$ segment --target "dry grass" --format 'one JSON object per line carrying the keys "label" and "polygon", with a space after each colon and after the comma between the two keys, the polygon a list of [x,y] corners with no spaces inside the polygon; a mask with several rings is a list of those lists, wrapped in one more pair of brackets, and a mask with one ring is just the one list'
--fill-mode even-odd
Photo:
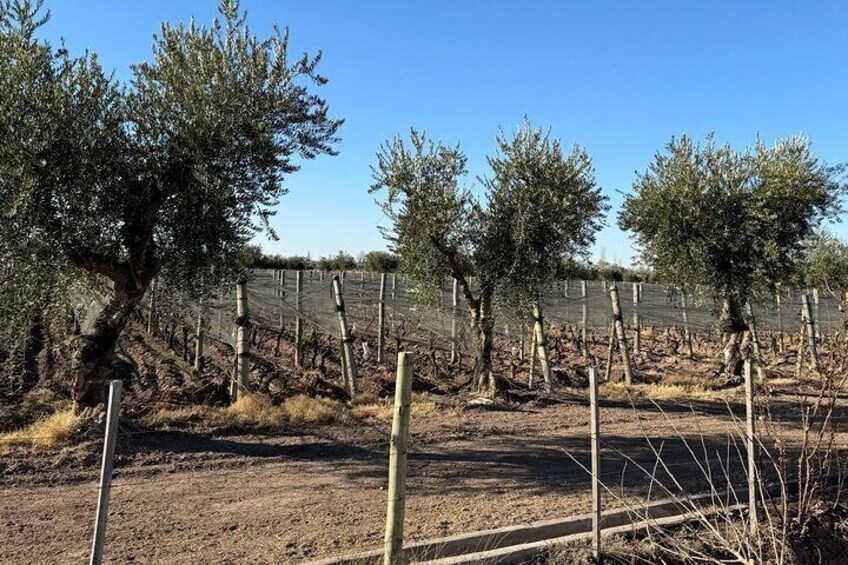
{"label": "dry grass", "polygon": [[738,390],[734,388],[715,390],[709,388],[707,382],[702,376],[686,374],[668,374],[658,383],[641,383],[628,386],[621,382],[607,382],[600,385],[600,393],[602,398],[614,400],[625,400],[629,398],[644,398],[656,400],[684,400],[689,399],[723,401],[728,400],[737,395]]}
{"label": "dry grass", "polygon": [[[366,395],[357,395],[349,403],[323,398],[300,395],[287,399],[280,405],[273,405],[268,398],[260,395],[245,395],[231,406],[222,408],[195,406],[160,410],[144,419],[144,423],[150,427],[180,428],[196,425],[205,425],[221,428],[239,430],[279,429],[291,425],[342,425],[361,420],[375,420],[390,421],[393,417],[393,407],[390,399],[381,399]],[[411,414],[413,418],[432,417],[440,411],[434,400],[427,395],[413,395]]]}
{"label": "dry grass", "polygon": [[289,424],[338,424],[346,422],[350,412],[344,404],[326,398],[312,398],[301,395],[288,399],[278,406],[273,405],[267,397],[252,394],[243,396],[232,405],[223,408],[196,406],[160,410],[144,419],[145,424],[154,427],[183,427],[193,424],[201,424],[230,429],[278,429]]}
{"label": "dry grass", "polygon": [[67,409],[50,415],[40,419],[26,427],[0,435],[0,448],[15,446],[55,446],[69,443],[79,432],[84,421],[74,414],[73,410]]}
{"label": "dry grass", "polygon": [[[393,400],[388,398],[382,399],[366,395],[357,395],[350,403],[352,417],[360,419],[371,419],[387,421],[392,420],[394,413]],[[412,399],[410,407],[410,414],[412,418],[425,418],[434,416],[440,413],[440,409],[429,394],[412,394]]]}

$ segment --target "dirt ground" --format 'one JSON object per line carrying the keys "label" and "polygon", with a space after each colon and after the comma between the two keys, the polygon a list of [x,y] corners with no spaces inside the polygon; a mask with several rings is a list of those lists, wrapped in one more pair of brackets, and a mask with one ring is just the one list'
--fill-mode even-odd
{"label": "dirt ground", "polygon": [[[241,435],[200,427],[171,432],[138,425],[139,420],[167,406],[225,405],[233,352],[222,344],[209,343],[203,370],[194,374],[188,366],[188,347],[162,335],[153,340],[136,329],[122,340],[120,358],[125,367],[125,396],[104,557],[110,563],[298,563],[382,546],[385,515],[388,447],[391,423],[385,419],[354,420],[342,425],[288,426],[277,434]],[[415,391],[438,399],[438,409],[413,420],[409,458],[406,539],[412,541],[583,513],[589,509],[589,450],[587,393],[579,345],[562,331],[551,340],[556,394],[544,394],[526,389],[527,359],[517,363],[504,343],[496,353],[496,366],[507,387],[506,398],[497,408],[468,407],[469,368],[448,364],[445,352],[416,348]],[[657,485],[648,480],[658,452],[685,492],[702,492],[705,486],[702,468],[723,479],[726,470],[734,484],[742,484],[740,422],[731,416],[744,414],[739,388],[681,398],[679,392],[714,369],[715,344],[699,337],[694,362],[678,354],[679,335],[648,330],[643,337],[644,353],[636,358],[639,380],[662,400],[662,412],[643,397],[634,406],[617,389],[602,390],[602,478],[611,491],[603,494],[607,508],[664,496],[660,484],[672,487],[676,482],[660,469]],[[73,447],[44,449],[16,448],[0,452],[0,563],[74,563],[86,561],[91,542],[102,443],[93,440]],[[341,399],[344,394],[336,382],[338,351],[331,339],[316,340],[307,352],[311,370],[293,369],[290,340],[285,335],[278,352],[274,331],[255,333],[251,389],[277,403],[298,394]],[[375,399],[392,395],[393,371],[359,355],[360,389]],[[799,393],[791,383],[770,400],[775,425],[797,436]],[[8,430],[32,420],[42,409],[27,408],[27,395],[0,406],[0,430]],[[767,346],[770,376],[786,381],[794,366],[794,357],[780,353]],[[592,356],[602,361],[607,350],[604,340],[592,338]],[[66,385],[50,379],[29,386],[47,386],[61,397]],[[612,380],[620,379],[621,367],[614,368]]]}
{"label": "dirt ground", "polygon": [[[178,432],[124,433],[120,438],[107,534],[106,559],[113,563],[294,563],[381,546],[384,525],[389,421],[293,430],[277,436],[211,436]],[[582,394],[543,397],[513,410],[461,410],[449,407],[412,423],[406,529],[411,541],[585,512],[589,506],[588,475],[570,456],[588,465],[587,407]],[[6,453],[0,481],[0,563],[71,563],[84,561],[89,550],[97,492],[97,465],[99,445],[94,443],[58,453]],[[701,454],[704,447],[716,469],[724,467],[738,430],[724,402],[665,405],[665,415],[646,403],[638,406],[644,434],[628,402],[602,402],[603,477],[615,494],[605,494],[606,503],[615,507],[618,494],[645,499],[649,480],[636,464],[651,468],[655,459],[644,436],[650,437],[680,481],[698,491],[697,468],[680,438],[688,438]],[[742,469],[731,455],[733,474]],[[730,405],[740,415],[740,405]]]}

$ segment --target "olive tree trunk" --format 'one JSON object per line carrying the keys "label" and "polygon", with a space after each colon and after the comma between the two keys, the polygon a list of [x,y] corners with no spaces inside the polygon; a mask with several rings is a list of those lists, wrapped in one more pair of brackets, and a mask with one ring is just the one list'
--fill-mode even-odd
{"label": "olive tree trunk", "polygon": [[471,312],[473,321],[478,337],[478,345],[477,360],[475,364],[473,382],[474,389],[479,393],[487,393],[493,396],[499,392],[499,387],[493,371],[492,362],[492,354],[494,347],[494,320],[492,316],[492,296],[490,291],[484,290],[481,294],[477,308]]}
{"label": "olive tree trunk", "polygon": [[95,408],[105,402],[108,382],[113,378],[115,357],[114,349],[119,337],[128,324],[131,314],[144,296],[144,289],[129,290],[116,288],[110,300],[97,316],[91,328],[76,336],[72,343],[71,372],[74,378],[73,390],[74,410],[78,413]]}
{"label": "olive tree trunk", "polygon": [[742,347],[745,334],[748,330],[748,326],[744,318],[742,307],[740,301],[734,297],[726,297],[722,304],[719,320],[721,330],[725,337],[724,341],[723,360],[719,373],[730,380],[734,380],[741,376],[744,360],[742,352]]}

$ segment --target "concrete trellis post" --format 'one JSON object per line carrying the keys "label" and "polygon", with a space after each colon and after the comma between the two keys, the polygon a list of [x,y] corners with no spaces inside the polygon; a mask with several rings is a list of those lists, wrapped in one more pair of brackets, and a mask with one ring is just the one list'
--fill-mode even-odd
{"label": "concrete trellis post", "polygon": [[343,379],[345,387],[352,397],[356,393],[356,370],[352,339],[348,329],[345,312],[344,300],[342,294],[341,282],[339,276],[333,277],[333,288],[338,318],[342,351],[342,358],[344,363],[343,372]]}
{"label": "concrete trellis post", "polygon": [[614,328],[622,358],[624,364],[625,376],[625,382],[628,386],[632,384],[633,376],[630,354],[628,347],[622,316],[617,285],[614,281],[609,290],[613,317]]}
{"label": "concrete trellis post", "polygon": [[300,368],[302,364],[302,350],[303,328],[303,324],[301,308],[301,301],[303,282],[303,271],[296,271],[295,292],[295,306],[296,310],[295,329],[295,354],[294,361],[295,367]]}
{"label": "concrete trellis post", "polygon": [[633,283],[632,289],[633,299],[633,320],[634,338],[633,342],[634,354],[639,355],[641,352],[641,324],[639,306],[641,300],[639,283]]}
{"label": "concrete trellis post", "polygon": [[404,516],[405,512],[407,459],[412,380],[412,372],[410,356],[407,352],[400,352],[398,356],[393,419],[390,447],[388,490],[388,498],[384,544],[384,565],[403,565]]}
{"label": "concrete trellis post", "polygon": [[456,363],[458,359],[458,335],[457,337],[458,324],[457,319],[458,315],[459,293],[459,285],[458,280],[454,278],[452,286],[452,306],[451,329],[451,364]]}
{"label": "concrete trellis post", "polygon": [[391,283],[391,299],[393,302],[396,300],[397,278],[396,274],[392,272]]}
{"label": "concrete trellis post", "polygon": [[684,339],[687,350],[687,354],[690,359],[694,356],[692,338],[688,317],[688,300],[687,295],[684,291],[681,295],[681,305],[684,334]]}
{"label": "concrete trellis post", "polygon": [[600,525],[601,519],[601,496],[600,473],[600,434],[598,392],[598,381],[596,368],[592,365],[589,369],[590,430],[591,452],[592,496],[592,546],[593,556],[596,562],[599,560],[601,547]]}
{"label": "concrete trellis post", "polygon": [[821,324],[820,326],[821,314],[820,302],[819,289],[815,287],[812,292],[814,311],[813,321],[814,323],[815,337],[818,341],[821,337]]}
{"label": "concrete trellis post", "polygon": [[777,314],[778,334],[778,349],[782,354],[784,350],[784,335],[783,320],[781,298],[780,290],[778,289],[775,293],[775,301]]}
{"label": "concrete trellis post", "polygon": [[95,529],[89,565],[99,565],[102,561],[109,504],[115,449],[117,438],[120,403],[122,388],[122,381],[113,379],[110,383],[110,388],[106,421],[106,430],[103,451],[97,509],[95,520]]}
{"label": "concrete trellis post", "polygon": [[250,325],[246,282],[242,281],[236,285],[236,377],[231,384],[230,396],[233,403],[247,391],[250,363],[249,340],[249,331]]}
{"label": "concrete trellis post", "polygon": [[378,323],[377,356],[377,362],[382,364],[383,360],[386,334],[385,325],[385,307],[386,285],[386,274],[381,272],[380,277],[379,295],[378,312]]}
{"label": "concrete trellis post", "polygon": [[548,393],[552,390],[552,383],[550,363],[548,357],[546,336],[544,331],[543,318],[539,305],[534,303],[532,309],[534,321],[534,336],[537,353],[542,369],[545,388]]}
{"label": "concrete trellis post", "polygon": [[[814,321],[810,303],[806,294],[801,294],[802,308],[802,319],[805,328],[810,356],[811,367],[814,371],[818,371],[819,367]],[[800,351],[799,358],[800,360]]]}
{"label": "concrete trellis post", "polygon": [[749,299],[747,303],[747,308],[749,319],[749,327],[750,327],[752,343],[755,355],[758,362],[758,367],[762,362],[762,355],[754,312],[752,304]]}
{"label": "concrete trellis post", "polygon": [[531,337],[530,352],[529,364],[528,385],[529,390],[535,388],[535,369],[537,354],[535,323]]}
{"label": "concrete trellis post", "polygon": [[749,532],[752,537],[756,537],[758,528],[757,505],[757,498],[756,493],[757,485],[756,448],[754,404],[754,387],[750,359],[746,359],[744,363],[745,394],[746,412],[746,433],[748,489],[749,501]]}
{"label": "concrete trellis post", "polygon": [[586,280],[582,280],[581,283],[582,310],[581,327],[581,338],[583,349],[582,354],[584,359],[588,359],[590,355],[588,337],[588,285]]}
{"label": "concrete trellis post", "polygon": [[147,322],[147,333],[151,334],[154,328],[154,317],[155,315],[156,301],[157,279],[154,278],[151,283],[149,289],[150,293],[149,304],[149,312]]}
{"label": "concrete trellis post", "polygon": [[204,342],[204,330],[203,326],[204,316],[204,300],[202,295],[199,300],[198,309],[198,314],[195,333],[195,347],[193,365],[194,371],[199,371],[201,367],[202,361]]}

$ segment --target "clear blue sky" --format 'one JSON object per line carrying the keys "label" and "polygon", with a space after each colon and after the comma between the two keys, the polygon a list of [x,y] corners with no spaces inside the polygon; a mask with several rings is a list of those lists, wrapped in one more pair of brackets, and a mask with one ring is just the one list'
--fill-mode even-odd
{"label": "clear blue sky", "polygon": [[[606,229],[600,234],[594,255],[604,246],[607,258],[628,263],[634,254],[628,236],[615,228],[615,213],[634,176],[672,136],[686,133],[699,138],[714,130],[718,140],[740,147],[751,144],[758,134],[766,141],[800,132],[810,136],[819,155],[832,164],[848,159],[848,1],[586,2],[408,1],[253,1],[243,1],[255,31],[265,33],[273,22],[289,26],[295,52],[324,50],[321,72],[331,81],[321,89],[335,116],[346,118],[338,155],[309,162],[286,182],[291,189],[273,222],[282,239],[278,242],[260,241],[270,253],[325,255],[343,248],[353,253],[385,246],[375,226],[383,218],[367,192],[374,155],[380,142],[413,126],[449,143],[460,142],[469,156],[470,178],[486,173],[485,155],[493,150],[498,127],[513,128],[526,114],[535,125],[547,126],[567,144],[580,143],[593,155],[598,180],[614,204]],[[45,33],[54,38],[64,37],[72,53],[90,47],[120,79],[129,76],[128,65],[149,58],[152,35],[162,20],[211,22],[216,1],[160,0],[46,0],[54,16]],[[834,232],[848,237],[845,226],[836,226]]]}

